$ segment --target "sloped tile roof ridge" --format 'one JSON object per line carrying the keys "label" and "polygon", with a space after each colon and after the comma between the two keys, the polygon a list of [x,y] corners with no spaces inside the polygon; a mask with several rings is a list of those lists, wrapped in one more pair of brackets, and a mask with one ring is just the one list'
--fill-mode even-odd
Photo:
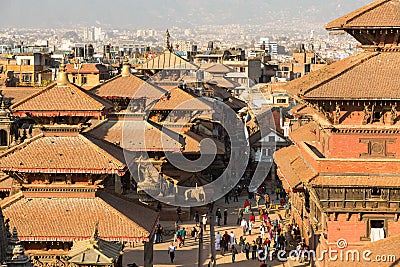
{"label": "sloped tile roof ridge", "polygon": [[39,139],[44,137],[44,133],[41,133],[37,135],[32,137],[33,138],[26,139],[21,143],[15,146],[10,148],[4,152],[5,153],[0,154],[0,158],[4,157],[10,154],[11,154],[17,150],[21,149],[21,148],[25,147],[31,143]]}
{"label": "sloped tile roof ridge", "polygon": [[[123,214],[123,211],[111,204],[107,203],[107,201],[102,198],[102,195],[106,197],[108,197],[105,195],[110,195],[114,197],[119,198],[125,201],[130,202],[135,205],[137,205],[145,208],[149,208],[150,207],[143,205],[145,204],[140,204],[136,202],[132,201],[133,200],[122,196],[121,195],[110,191],[105,189],[97,192],[98,199],[102,202],[104,206],[106,206],[116,214],[118,215],[121,214],[123,218],[129,221],[132,221],[135,225],[139,229],[143,232],[151,233],[152,232],[146,229],[131,218],[130,219],[127,215]],[[139,214],[139,216],[143,216],[143,214]],[[154,225],[151,227],[153,228],[156,226]],[[159,215],[157,215],[157,218],[159,218]],[[159,220],[157,219],[155,223]]]}
{"label": "sloped tile roof ridge", "polygon": [[98,199],[100,203],[112,212],[119,217],[125,219],[123,220],[131,221],[135,226],[136,227],[142,232],[148,232],[147,230],[135,222],[130,218],[125,215],[110,204],[109,204],[104,200],[100,197]]}
{"label": "sloped tile roof ridge", "polygon": [[28,96],[16,103],[10,106],[10,110],[14,109],[14,108],[23,104],[33,98],[51,89],[56,86],[57,86],[57,83],[55,82],[52,84],[51,84],[48,86]]}
{"label": "sloped tile roof ridge", "polygon": [[[156,122],[149,120],[148,120],[145,122],[157,129],[161,132],[167,135],[173,139],[177,138],[175,137],[182,138],[182,135],[179,133],[169,128],[159,124]],[[175,140],[177,141],[179,142],[179,140]]]}
{"label": "sloped tile roof ridge", "polygon": [[7,197],[0,201],[0,208],[3,209],[8,207],[15,203],[21,199],[24,198],[23,192],[21,191],[17,193],[8,197]]}
{"label": "sloped tile roof ridge", "polygon": [[[90,127],[87,128],[82,131],[82,133],[86,134],[90,134],[91,131],[96,129],[100,127],[104,124],[110,121],[108,118],[105,118],[105,119],[101,121],[101,122],[97,124],[93,127],[92,128]],[[92,135],[89,136],[93,137]]]}
{"label": "sloped tile roof ridge", "polygon": [[[362,52],[354,56],[349,57],[348,60],[350,60],[354,58],[355,61],[348,67],[343,69],[331,76],[326,78],[319,82],[315,85],[303,91],[301,90],[299,95],[304,95],[304,96],[309,92],[320,86],[329,82],[349,71],[360,65],[366,61],[380,54],[379,52]],[[344,62],[343,60],[336,62],[331,65],[330,66],[333,67],[334,65],[337,66]],[[325,69],[325,68],[323,68],[318,70],[314,73],[321,72]],[[307,78],[309,76],[307,75],[303,77]],[[357,58],[360,57],[362,58]]]}
{"label": "sloped tile roof ridge", "polygon": [[106,143],[108,145],[113,146],[116,148],[121,149],[120,147],[116,146],[115,145],[104,140],[99,139],[87,133],[85,134],[89,136],[86,136],[82,134],[78,135],[78,137],[88,144],[98,152],[114,163],[119,169],[123,169],[126,167],[125,163],[122,162],[118,159],[112,155],[107,151],[103,148],[92,142],[90,139],[91,138],[98,140],[100,142]]}
{"label": "sloped tile roof ridge", "polygon": [[54,87],[68,87],[81,96],[88,100],[96,106],[101,110],[107,105],[105,104],[111,105],[113,105],[94,94],[72,83],[69,83],[66,85],[59,86],[56,82],[47,87],[32,94],[11,106],[10,109],[14,109],[19,106],[25,103],[39,95],[40,95],[50,90],[54,89]]}
{"label": "sloped tile roof ridge", "polygon": [[75,89],[73,90],[79,93],[77,94],[79,94],[87,99],[94,104],[98,106],[102,109],[103,108],[105,107],[104,102],[107,102],[108,104],[112,104],[91,92],[80,87],[72,83],[69,83],[70,88]]}
{"label": "sloped tile roof ridge", "polygon": [[344,25],[370,11],[381,5],[391,1],[393,0],[377,0],[364,6],[333,21],[324,26],[325,30],[329,30],[342,29]]}
{"label": "sloped tile roof ridge", "polygon": [[99,88],[100,87],[113,81],[123,76],[121,75],[123,74],[119,74],[115,76],[110,79],[106,80],[105,82],[97,85],[88,90],[89,91],[93,93],[94,94],[92,91],[94,91],[94,90]]}

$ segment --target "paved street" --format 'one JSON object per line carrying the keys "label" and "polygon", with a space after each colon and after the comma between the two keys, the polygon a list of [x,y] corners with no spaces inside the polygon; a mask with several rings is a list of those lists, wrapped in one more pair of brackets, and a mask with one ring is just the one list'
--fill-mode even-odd
{"label": "paved street", "polygon": [[[177,249],[174,264],[170,263],[167,251],[168,246],[173,238],[172,236],[166,236],[163,243],[158,244],[154,244],[154,266],[160,267],[165,266],[198,266],[198,242],[194,242],[194,238],[190,237],[190,230],[194,225],[194,221],[185,222],[181,225],[187,229],[188,235],[185,242],[185,246]],[[228,204],[224,204],[224,197],[216,202],[216,208],[220,207],[222,212],[226,206],[229,212],[227,226],[215,227],[215,232],[219,231],[221,235],[226,231],[230,232],[233,231],[238,241],[242,232],[241,228],[236,224],[238,208],[242,207],[246,196],[239,197],[239,202],[231,202]],[[236,262],[232,264],[231,253],[226,253],[224,257],[217,252],[217,266],[260,266],[259,260],[246,260],[245,253],[241,253],[238,245],[239,253],[236,257]],[[133,263],[143,266],[143,246],[126,250],[123,259],[123,265],[124,267],[128,264]],[[202,255],[202,266],[206,266],[209,262],[211,253],[210,250],[210,229],[208,224],[204,240],[204,247]],[[256,223],[253,228],[252,235],[246,235],[246,241],[250,242],[256,239],[259,234],[259,229],[260,223],[258,219],[258,212],[256,212],[255,201],[252,199],[252,204],[253,210],[256,216]],[[296,262],[279,262],[276,260],[272,262],[268,262],[268,266],[309,266]],[[285,211],[275,209],[270,211],[270,218],[274,219],[278,217],[278,211],[282,216]],[[165,229],[173,229],[175,222],[160,222]],[[248,219],[250,214],[245,214],[244,218]],[[286,220],[283,220],[282,224],[286,224]]]}

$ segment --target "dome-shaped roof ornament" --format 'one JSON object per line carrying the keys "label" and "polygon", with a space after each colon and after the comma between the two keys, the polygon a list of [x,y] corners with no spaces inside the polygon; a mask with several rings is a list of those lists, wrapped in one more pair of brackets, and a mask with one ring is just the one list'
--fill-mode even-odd
{"label": "dome-shaped roof ornament", "polygon": [[131,75],[130,69],[131,67],[129,63],[127,58],[125,57],[123,61],[123,63],[121,73],[122,77],[127,77]]}
{"label": "dome-shaped roof ornament", "polygon": [[62,86],[64,86],[68,84],[69,83],[68,76],[66,71],[65,58],[63,57],[59,68],[59,72],[57,81],[57,85]]}

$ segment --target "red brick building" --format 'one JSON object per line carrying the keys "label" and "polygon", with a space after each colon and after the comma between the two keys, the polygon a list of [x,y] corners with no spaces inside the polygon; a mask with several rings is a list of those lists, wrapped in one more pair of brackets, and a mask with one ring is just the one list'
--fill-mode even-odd
{"label": "red brick building", "polygon": [[[318,256],[324,248],[337,248],[336,242],[341,239],[346,239],[349,248],[359,248],[384,237],[392,237],[400,234],[400,225],[398,221],[400,213],[400,148],[398,139],[400,130],[399,111],[400,93],[400,2],[396,0],[378,0],[326,25],[326,30],[344,30],[361,43],[364,51],[287,84],[286,90],[301,103],[292,110],[298,119],[292,126],[291,138],[295,145],[277,151],[274,156],[278,166],[278,174],[292,199],[292,215],[299,224],[311,248],[316,249]],[[328,262],[316,262],[321,266],[329,266]]]}

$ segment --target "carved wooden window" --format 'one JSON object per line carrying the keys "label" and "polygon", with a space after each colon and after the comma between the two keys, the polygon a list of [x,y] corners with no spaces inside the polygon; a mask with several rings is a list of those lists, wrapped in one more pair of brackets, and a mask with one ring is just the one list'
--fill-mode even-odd
{"label": "carved wooden window", "polygon": [[390,144],[394,144],[396,143],[396,139],[371,138],[360,138],[359,142],[364,144],[368,144],[366,153],[362,153],[361,152],[360,157],[385,157],[394,158],[396,153],[392,153],[388,151],[387,145]]}
{"label": "carved wooden window", "polygon": [[375,187],[371,189],[371,197],[374,198],[381,197],[382,192],[380,188],[377,188]]}

